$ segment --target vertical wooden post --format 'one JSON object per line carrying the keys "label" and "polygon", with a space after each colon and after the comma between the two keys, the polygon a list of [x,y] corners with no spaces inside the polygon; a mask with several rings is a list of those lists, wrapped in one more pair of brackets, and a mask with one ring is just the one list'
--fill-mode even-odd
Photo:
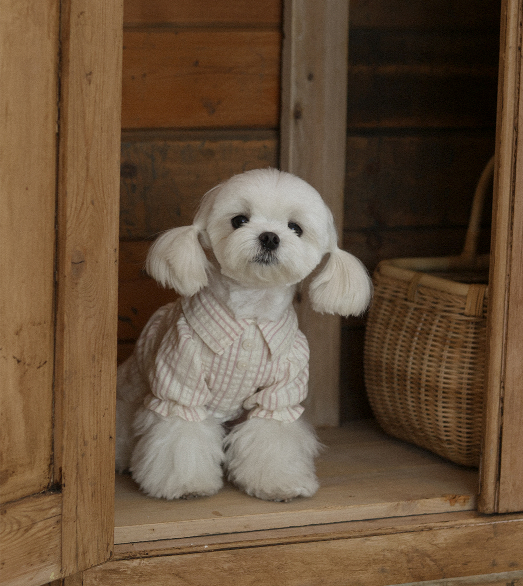
{"label": "vertical wooden post", "polygon": [[[320,2],[313,0],[284,0],[284,34],[282,75],[281,168],[302,177],[317,189],[333,212],[339,234],[342,229],[345,165],[348,49],[348,0],[327,0]],[[311,351],[309,395],[307,413],[312,423],[318,426],[336,426],[339,421],[339,373],[341,321],[339,317],[319,315],[313,312],[308,303],[302,302],[298,309],[301,328],[309,340]]]}
{"label": "vertical wooden post", "polygon": [[121,63],[123,28],[123,0],[62,0],[61,37],[62,49],[57,227],[57,261],[56,404],[55,469],[63,490],[62,527],[62,574],[66,575],[106,560],[112,551],[114,527],[113,511],[114,495],[114,412],[116,372],[117,282],[121,84]]}
{"label": "vertical wooden post", "polygon": [[520,123],[523,128],[523,99],[520,89],[522,74],[521,49],[523,6],[522,0],[503,0],[501,15],[500,77],[499,77],[495,176],[488,320],[489,355],[487,381],[487,392],[479,506],[480,510],[487,513],[523,511],[523,459],[520,454],[523,441],[523,346],[522,342],[523,322],[523,149],[518,138]]}

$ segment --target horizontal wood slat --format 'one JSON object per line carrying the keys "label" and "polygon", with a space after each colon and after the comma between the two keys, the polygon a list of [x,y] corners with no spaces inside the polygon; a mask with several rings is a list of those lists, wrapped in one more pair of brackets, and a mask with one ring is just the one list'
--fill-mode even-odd
{"label": "horizontal wood slat", "polygon": [[487,73],[489,67],[496,68],[498,64],[499,44],[499,22],[493,19],[491,25],[488,29],[476,29],[468,30],[461,28],[442,29],[404,28],[364,28],[351,27],[349,42],[349,61],[351,66],[366,65],[428,65],[440,67],[444,66],[449,71],[468,68],[469,72]]}
{"label": "horizontal wood slat", "polygon": [[[150,29],[146,31],[127,30],[124,36],[123,127],[131,129],[144,128],[210,128],[224,127],[245,128],[277,128],[279,112],[279,64],[281,33],[275,30],[199,30]],[[355,59],[348,70],[348,126],[355,128],[399,128],[403,127],[440,128],[450,127],[459,128],[492,126],[496,110],[497,70],[495,63],[480,65],[455,60],[447,53],[416,63],[409,63],[409,48],[404,49],[394,62],[386,61],[380,51],[390,57],[390,51],[360,37],[360,42],[354,51]],[[419,55],[427,52],[411,47],[410,52]],[[472,36],[470,46],[477,45],[478,36]],[[495,45],[495,35],[490,34],[491,46]],[[389,42],[396,46],[397,42],[389,38]],[[489,54],[496,54],[494,47]]]}
{"label": "horizontal wood slat", "polygon": [[[260,547],[276,545],[287,545],[293,543],[305,543],[370,537],[374,536],[399,534],[411,531],[430,531],[446,528],[482,524],[482,520],[475,511],[456,511],[451,513],[441,513],[359,521],[342,522],[298,527],[289,527],[256,531],[246,531],[234,534],[215,534],[196,537],[149,541],[141,543],[115,544],[115,553],[112,561],[135,559],[139,558],[197,553],[209,553],[226,549],[231,550],[247,547]],[[416,583],[417,586],[443,586],[442,582],[433,584]],[[504,522],[517,519],[515,515],[503,517]],[[495,523],[500,522],[500,517],[489,519]],[[499,572],[495,575],[500,578],[503,573]],[[451,586],[451,581],[448,585],[446,579],[443,585]],[[416,586],[411,583],[401,586]]]}
{"label": "horizontal wood slat", "polygon": [[470,29],[488,27],[499,21],[500,9],[500,0],[482,0],[480,4],[474,1],[460,2],[453,0],[443,0],[439,2],[423,0],[411,0],[407,3],[402,0],[351,0],[350,7],[350,18],[352,26],[363,27],[377,27],[387,29],[393,27],[432,30],[436,28],[455,28]]}
{"label": "horizontal wood slat", "polygon": [[141,239],[154,237],[158,232],[172,227],[191,224],[200,199],[208,190],[233,175],[249,169],[278,165],[277,136],[275,132],[259,131],[244,133],[224,133],[214,132],[179,134],[160,133],[151,135],[139,133],[131,135],[124,133],[122,142],[121,169],[120,238]]}
{"label": "horizontal wood slat", "polygon": [[148,31],[125,31],[124,36],[123,69],[123,97],[122,128],[160,128],[165,127],[188,128],[223,127],[277,127],[279,112],[279,84],[281,32],[271,30],[218,30],[211,33],[200,30],[176,30],[152,29]]}
{"label": "horizontal wood slat", "polygon": [[267,541],[262,545],[239,549],[228,546],[221,550],[132,560],[112,561],[84,573],[83,586],[140,586],[145,583],[153,583],[158,586],[229,584],[239,575],[243,583],[270,586],[276,584],[322,586],[345,584],[365,586],[380,586],[437,580],[439,584],[447,583],[447,578],[506,572],[514,572],[523,570],[523,556],[520,545],[523,534],[523,522],[519,519],[500,519],[494,522],[478,518],[467,522],[429,523],[418,517],[418,525],[402,527],[398,523],[392,531],[375,529],[362,534],[334,535],[321,541],[297,540],[293,543],[281,544]]}
{"label": "horizontal wood slat", "polygon": [[276,26],[281,23],[282,0],[265,0],[261,2],[255,2],[249,0],[198,0],[138,0],[125,0],[124,5],[124,25],[145,25],[166,24],[207,26],[218,25],[266,25]]}

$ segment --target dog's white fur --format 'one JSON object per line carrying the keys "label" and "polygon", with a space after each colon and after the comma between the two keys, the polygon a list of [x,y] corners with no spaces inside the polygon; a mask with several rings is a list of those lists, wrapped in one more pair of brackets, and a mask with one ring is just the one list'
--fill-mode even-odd
{"label": "dog's white fur", "polygon": [[[366,270],[358,259],[339,248],[332,215],[316,190],[296,176],[273,169],[259,169],[237,175],[209,191],[204,197],[192,226],[171,229],[159,237],[149,252],[146,269],[162,285],[173,288],[183,296],[191,296],[209,285],[217,298],[239,319],[279,320],[292,303],[296,285],[310,275],[325,255],[329,256],[321,272],[311,282],[309,293],[313,308],[318,311],[343,315],[359,315],[367,308],[372,292],[371,283]],[[222,464],[226,469],[230,480],[250,495],[269,500],[286,500],[300,496],[312,496],[318,487],[313,463],[319,446],[313,429],[301,418],[292,423],[254,417],[236,426],[226,436],[221,421],[212,416],[201,422],[188,422],[176,416],[163,417],[140,405],[149,388],[131,356],[118,370],[116,465],[118,471],[130,468],[134,478],[147,494],[168,499],[215,494],[222,486]],[[264,250],[258,237],[267,231],[279,237],[277,249],[270,251]],[[234,228],[230,220],[242,215],[248,220],[239,227]]]}

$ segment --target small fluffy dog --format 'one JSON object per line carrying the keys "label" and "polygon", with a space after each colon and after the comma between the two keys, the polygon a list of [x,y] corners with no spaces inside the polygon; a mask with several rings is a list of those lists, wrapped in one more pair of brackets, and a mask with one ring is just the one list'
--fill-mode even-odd
{"label": "small fluffy dog", "polygon": [[[292,303],[296,285],[308,276],[328,253],[328,261],[310,285],[309,294],[315,311],[355,316],[365,311],[371,296],[371,282],[365,268],[354,256],[338,248],[332,215],[317,191],[299,177],[273,169],[262,169],[237,175],[206,193],[192,225],[168,230],[156,240],[148,255],[146,269],[162,286],[174,288],[183,298],[159,309],[146,324],[132,356],[118,369],[116,460],[117,471],[129,470],[145,494],[169,499],[213,495],[223,486],[223,468],[229,479],[246,493],[262,499],[280,501],[314,494],[319,487],[313,462],[319,446],[313,429],[300,418],[307,392],[309,352],[306,339],[299,329]],[[243,417],[242,423],[230,423]]]}

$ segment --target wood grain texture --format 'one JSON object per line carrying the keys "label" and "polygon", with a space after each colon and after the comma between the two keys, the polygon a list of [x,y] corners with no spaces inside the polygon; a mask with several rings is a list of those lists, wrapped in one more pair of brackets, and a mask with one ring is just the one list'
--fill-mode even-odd
{"label": "wood grain texture", "polygon": [[1,399],[0,416],[0,433],[2,449],[0,468],[1,502],[11,501],[44,490],[52,481],[50,467],[52,458],[53,348],[54,324],[53,306],[54,290],[54,251],[57,97],[56,81],[58,62],[58,2],[54,0],[18,2],[14,0],[3,3],[0,21],[0,76],[2,80],[0,95],[0,255],[0,319],[1,327],[0,356]]}
{"label": "wood grain texture", "polygon": [[397,527],[391,532],[377,531],[373,534],[332,535],[324,540],[283,544],[274,542],[254,547],[239,549],[228,547],[224,550],[111,562],[85,572],[83,579],[84,586],[111,585],[132,586],[153,581],[157,586],[168,585],[229,584],[241,574],[242,584],[298,586],[305,583],[312,585],[335,585],[349,583],[353,586],[379,586],[436,580],[442,585],[444,579],[502,572],[514,572],[523,570],[523,557],[520,546],[523,530],[523,521],[516,519],[492,521],[480,517],[469,522],[425,523],[418,517],[418,526]]}
{"label": "wood grain texture", "polygon": [[396,586],[521,586],[523,583],[523,571],[510,571],[491,574],[485,574],[477,576],[472,576],[461,578],[452,578],[443,580],[418,582]]}
{"label": "wood grain texture", "polygon": [[126,30],[124,36],[122,118],[122,128],[201,128],[218,127],[249,128],[275,128],[278,124],[279,106],[280,32],[271,30],[177,30],[152,29],[145,31]]}
{"label": "wood grain texture", "polygon": [[162,231],[173,227],[191,224],[201,199],[208,190],[235,174],[251,169],[278,165],[277,132],[263,131],[238,132],[202,131],[188,133],[174,132],[138,132],[124,133],[122,138],[120,204],[120,239],[150,239]]}
{"label": "wood grain texture", "polygon": [[[419,582],[419,581],[400,584],[394,586],[523,586],[523,571],[515,570],[517,571],[511,571],[463,577],[439,579]],[[83,580],[81,576],[74,581],[70,578],[58,583],[48,586],[82,586]],[[372,586],[371,583],[365,586]]]}
{"label": "wood grain texture", "polygon": [[[276,127],[278,112],[278,80],[280,33],[276,30],[162,29],[125,31],[123,122],[124,128],[201,127]],[[425,128],[463,128],[491,126],[495,117],[496,99],[496,64],[449,62],[452,56],[435,55],[421,63],[410,63],[404,55],[396,54],[397,62],[375,61],[377,56],[366,53],[348,68],[348,126],[361,129],[414,127]],[[473,48],[478,42],[479,32],[471,41],[470,54],[474,55]],[[365,46],[373,39],[362,39],[361,44]]]}
{"label": "wood grain texture", "polygon": [[56,368],[55,382],[59,401],[56,408],[56,470],[63,488],[62,568],[65,575],[108,559],[112,546],[113,528],[114,422],[114,399],[116,379],[116,343],[119,173],[122,21],[122,5],[120,0],[72,0],[63,4],[62,23],[62,51],[60,149],[58,195],[58,277]]}
{"label": "wood grain texture", "polygon": [[61,556],[61,494],[43,494],[38,496],[27,498],[0,508],[0,583],[4,586],[37,586],[60,576],[61,570],[60,560]]}
{"label": "wood grain texture", "polygon": [[65,578],[64,579],[62,583],[62,584],[56,586],[83,586],[83,573],[79,572],[81,573],[74,574]]}
{"label": "wood grain texture", "polygon": [[266,0],[262,2],[253,2],[249,0],[215,0],[211,3],[207,0],[178,0],[174,2],[170,0],[126,0],[124,7],[124,25],[143,25],[174,24],[178,26],[277,26],[281,23],[282,0]]}
{"label": "wood grain texture", "polygon": [[[114,560],[134,559],[159,555],[177,555],[189,553],[206,553],[226,549],[234,550],[243,548],[296,543],[306,543],[380,535],[400,533],[407,531],[423,531],[452,526],[458,524],[462,526],[473,525],[484,520],[474,511],[453,512],[425,515],[322,524],[304,527],[290,527],[252,532],[247,531],[233,534],[223,534],[147,542],[115,545]],[[516,519],[517,515],[505,516],[505,520]],[[496,521],[501,520],[496,516]]]}
{"label": "wood grain texture", "polygon": [[[521,326],[521,297],[517,289],[521,287],[521,232],[516,220],[521,221],[521,155],[517,147],[517,130],[520,124],[522,108],[519,91],[521,80],[520,50],[522,3],[517,0],[503,0],[502,5],[500,67],[496,146],[496,169],[494,183],[491,266],[489,285],[488,334],[489,346],[488,350],[487,389],[481,484],[479,507],[484,512],[491,513],[503,510],[521,510],[523,506],[523,470],[519,461],[517,441],[521,438],[520,423],[522,410],[520,385],[521,369],[521,344],[516,332]],[[503,473],[500,479],[502,465]]]}
{"label": "wood grain texture", "polygon": [[[321,194],[333,213],[338,231],[343,226],[343,193],[345,158],[347,92],[348,10],[348,3],[340,0],[326,3],[318,3],[311,0],[290,0],[285,3],[284,22],[285,40],[283,48],[281,138],[281,168],[297,175],[311,183]],[[300,326],[308,338],[311,349],[309,396],[306,403],[311,421],[317,425],[338,425],[340,319],[336,316],[321,316],[314,313],[307,302],[298,307]]]}
{"label": "wood grain texture", "polygon": [[[523,376],[523,361],[521,335],[523,324],[523,150],[519,143],[515,141],[519,131],[523,126],[523,100],[520,86],[523,76],[521,53],[519,53],[517,77],[513,95],[502,94],[514,108],[513,133],[512,172],[510,178],[511,187],[510,191],[498,195],[499,199],[498,205],[509,209],[501,217],[510,214],[510,223],[502,227],[498,226],[497,234],[503,229],[507,234],[509,242],[508,250],[504,251],[507,256],[507,265],[497,270],[506,270],[506,287],[504,300],[497,298],[498,303],[505,302],[503,406],[501,428],[501,447],[499,471],[500,475],[497,512],[523,511],[523,462],[521,458],[521,446],[523,442],[523,393],[521,387]],[[507,11],[521,16],[523,12],[523,3],[512,1],[507,4]],[[521,39],[521,21],[519,21],[518,39]],[[501,328],[502,324],[492,325],[492,329]],[[498,257],[494,256],[494,262],[502,260]],[[508,168],[508,160],[504,168]],[[508,175],[504,180],[508,182]]]}

